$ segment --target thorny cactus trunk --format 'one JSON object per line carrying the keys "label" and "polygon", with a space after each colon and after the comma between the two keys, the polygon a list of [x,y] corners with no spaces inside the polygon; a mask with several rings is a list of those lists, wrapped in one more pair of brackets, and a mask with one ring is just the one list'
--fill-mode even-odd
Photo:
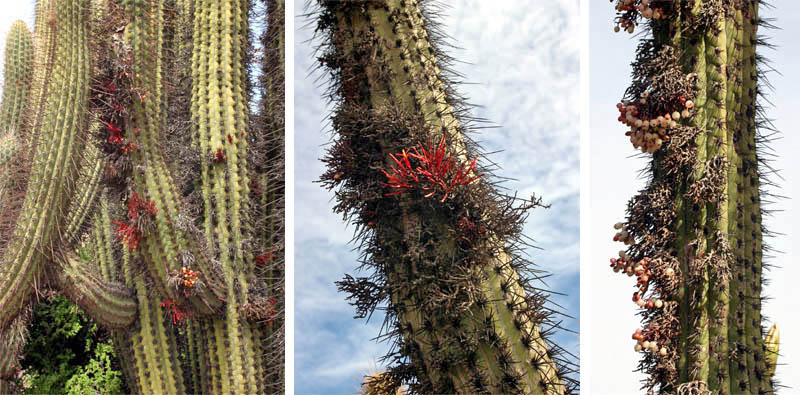
{"label": "thorny cactus trunk", "polygon": [[617,26],[630,32],[645,18],[652,35],[641,40],[633,67],[633,82],[619,106],[621,122],[631,127],[627,134],[635,147],[653,155],[648,186],[629,202],[626,222],[615,225],[618,232],[614,238],[629,247],[610,263],[616,272],[623,272],[638,279],[633,299],[642,310],[644,325],[633,334],[636,350],[644,353],[639,369],[649,374],[644,387],[663,393],[772,393],[774,388],[773,375],[777,356],[778,334],[774,325],[765,341],[761,312],[761,298],[764,246],[763,241],[762,211],[764,176],[771,171],[760,152],[771,128],[756,100],[763,92],[761,57],[755,52],[764,43],[757,35],[757,27],[766,25],[758,14],[759,2],[750,0],[641,1],[624,0],[617,2]]}
{"label": "thorny cactus trunk", "polygon": [[5,53],[3,95],[0,104],[0,203],[4,200],[7,181],[10,175],[7,165],[14,157],[18,147],[19,141],[18,131],[21,127],[25,102],[31,87],[32,76],[33,46],[31,33],[25,24],[17,20],[13,25],[8,35]]}
{"label": "thorny cactus trunk", "polygon": [[[110,330],[130,389],[137,393],[277,393],[283,391],[283,196],[283,1],[264,1],[258,6],[242,0],[44,0],[37,2],[31,93],[24,100],[26,113],[15,140],[31,142],[11,150],[4,135],[0,152],[12,152],[0,166],[0,174],[6,174],[0,231],[0,393],[12,392],[9,380],[15,373],[34,293],[45,287],[60,290]],[[259,51],[250,46],[250,16],[263,29]],[[82,262],[74,251],[79,240],[91,248],[93,262]],[[256,95],[250,81],[250,64],[262,63]],[[3,125],[20,118],[19,109],[2,117]],[[250,116],[251,103],[256,98],[258,113]],[[22,40],[16,25],[13,40]]]}
{"label": "thorny cactus trunk", "polygon": [[394,341],[394,351],[385,357],[394,365],[376,379],[387,392],[406,384],[411,393],[568,393],[575,385],[567,375],[571,365],[545,337],[555,325],[545,304],[545,295],[528,284],[535,275],[520,255],[520,231],[527,210],[540,204],[536,198],[514,207],[515,199],[498,194],[490,182],[487,169],[476,166],[477,146],[468,139],[468,108],[458,98],[441,67],[451,60],[436,48],[436,26],[417,1],[388,0],[363,2],[320,1],[318,30],[326,36],[325,51],[320,60],[333,76],[331,97],[337,104],[332,122],[337,138],[324,159],[330,169],[321,178],[326,187],[337,190],[336,210],[357,226],[363,266],[372,269],[371,277],[347,277],[338,283],[340,290],[350,293],[359,318],[368,316],[380,304],[386,304],[388,333],[381,335]]}

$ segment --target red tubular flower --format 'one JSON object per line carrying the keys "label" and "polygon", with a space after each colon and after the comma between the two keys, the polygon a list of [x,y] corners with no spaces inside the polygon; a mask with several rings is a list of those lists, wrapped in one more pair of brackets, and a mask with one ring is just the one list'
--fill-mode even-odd
{"label": "red tubular flower", "polygon": [[137,220],[141,214],[139,210],[144,210],[145,214],[154,215],[158,212],[154,200],[150,200],[146,201],[141,198],[135,191],[128,200],[127,204],[128,210],[128,217],[133,221]]}
{"label": "red tubular flower", "polygon": [[153,200],[146,201],[140,198],[138,194],[134,192],[127,202],[127,206],[128,210],[127,215],[130,222],[128,223],[119,222],[111,220],[117,227],[117,239],[121,239],[124,244],[125,242],[130,250],[134,250],[138,247],[142,234],[140,231],[142,215],[142,210],[146,216],[152,216],[156,214],[157,209]]}
{"label": "red tubular flower", "polygon": [[266,266],[268,262],[274,258],[273,253],[275,249],[275,247],[273,247],[270,251],[264,254],[258,255],[255,260],[255,264],[258,266]]}
{"label": "red tubular flower", "polygon": [[216,164],[224,163],[226,162],[226,158],[222,149],[223,148],[218,148],[215,154],[212,158],[212,162]]}
{"label": "red tubular flower", "polygon": [[117,235],[116,239],[122,239],[123,243],[127,244],[129,250],[135,250],[138,246],[139,242],[141,238],[141,233],[133,226],[129,224],[119,222],[112,220],[112,221],[117,227]]}
{"label": "red tubular flower", "polygon": [[174,324],[180,324],[185,319],[191,317],[190,313],[183,310],[180,305],[171,299],[166,299],[159,305],[165,309],[167,314],[171,316],[172,322]]}
{"label": "red tubular flower", "polygon": [[396,189],[402,189],[399,191],[385,194],[385,196],[392,196],[404,193],[408,190],[413,188],[412,181],[418,183],[419,179],[409,161],[408,156],[404,149],[402,152],[402,161],[394,154],[390,154],[390,157],[397,163],[398,167],[391,166],[392,174],[390,174],[384,170],[381,171],[389,178],[389,182],[382,185]]}
{"label": "red tubular flower", "polygon": [[122,132],[122,130],[113,124],[108,122],[104,122],[105,125],[107,129],[113,132]]}
{"label": "red tubular flower", "polygon": [[[418,150],[415,146],[412,153],[407,153],[404,149],[402,154],[390,155],[397,165],[391,167],[391,173],[382,170],[389,180],[384,186],[399,190],[384,195],[392,196],[401,194],[417,186],[428,193],[424,197],[432,197],[438,189],[444,193],[442,200],[444,202],[455,186],[471,184],[483,175],[469,176],[475,169],[478,156],[477,155],[469,165],[464,164],[456,170],[456,162],[451,154],[447,154],[445,136],[443,135],[441,141],[435,149],[433,142],[429,142],[427,150],[420,142]],[[415,168],[411,165],[409,158],[416,159],[419,163]]]}
{"label": "red tubular flower", "polygon": [[138,144],[131,142],[129,142],[121,147],[121,149],[123,152],[123,153],[127,155],[134,150],[138,148]]}
{"label": "red tubular flower", "polygon": [[124,141],[124,137],[118,131],[114,130],[112,130],[108,138],[108,142],[112,144],[118,145],[123,143],[122,142]]}

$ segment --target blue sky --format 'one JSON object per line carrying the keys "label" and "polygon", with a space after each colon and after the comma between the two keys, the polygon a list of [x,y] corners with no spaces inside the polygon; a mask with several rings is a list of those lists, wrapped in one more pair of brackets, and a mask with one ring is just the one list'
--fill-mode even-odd
{"label": "blue sky", "polygon": [[[630,64],[633,60],[637,40],[626,33],[613,33],[614,7],[607,1],[591,1],[589,13],[590,125],[590,191],[590,208],[588,221],[591,253],[583,277],[597,297],[589,298],[584,319],[590,322],[591,328],[583,339],[589,345],[582,356],[592,372],[584,371],[585,388],[600,393],[639,394],[640,380],[645,376],[633,372],[639,359],[629,335],[640,325],[635,306],[629,299],[634,287],[629,278],[613,273],[607,265],[609,257],[616,255],[621,245],[612,241],[614,223],[623,220],[626,203],[645,183],[637,175],[647,161],[632,155],[636,153],[624,135],[625,128],[616,120],[619,114],[615,107],[630,82]],[[773,105],[769,112],[783,137],[771,145],[777,158],[774,167],[782,170],[781,188],[772,192],[787,196],[797,196],[800,191],[800,168],[797,157],[800,147],[795,119],[800,102],[796,87],[800,87],[800,76],[793,71],[800,70],[800,56],[797,49],[797,38],[800,34],[800,2],[774,1],[778,9],[762,8],[761,17],[776,18],[775,23],[782,30],[762,30],[758,32],[772,38],[768,41],[778,46],[777,52],[764,48],[759,50],[781,74],[770,73],[769,77],[776,90],[768,96]],[[794,279],[800,277],[800,268],[796,264],[800,234],[795,224],[800,223],[800,211],[796,202],[786,199],[769,208],[783,211],[765,219],[766,228],[785,235],[769,240],[775,248],[784,252],[771,261],[777,267],[765,276],[772,281],[762,291],[773,299],[763,307],[768,326],[776,320],[781,330],[781,354],[776,374],[779,380],[796,391],[800,386],[800,378],[796,374],[800,356],[800,319],[796,318],[800,307]]]}
{"label": "blue sky", "polygon": [[[534,2],[522,9],[513,2],[490,2],[473,0],[459,2],[446,11],[445,28],[461,49],[450,52],[464,62],[456,67],[472,85],[462,85],[461,90],[474,103],[485,107],[474,110],[474,115],[488,119],[502,128],[484,132],[480,137],[487,151],[505,150],[491,157],[503,167],[497,174],[517,179],[504,184],[511,190],[518,190],[522,196],[535,192],[553,207],[549,210],[535,211],[524,230],[544,250],[532,250],[529,255],[540,267],[554,273],[547,283],[554,290],[568,294],[554,299],[577,319],[564,322],[571,329],[578,331],[579,297],[579,67],[578,0]],[[297,394],[353,393],[358,383],[357,379],[385,353],[386,345],[370,340],[378,335],[383,317],[375,315],[369,323],[352,318],[354,311],[333,283],[355,268],[357,255],[349,241],[353,233],[332,210],[332,194],[313,182],[325,171],[318,159],[324,155],[325,145],[330,139],[326,122],[329,110],[322,98],[322,74],[310,72],[315,63],[308,40],[313,32],[302,27],[308,22],[299,18],[296,22],[295,94],[296,294],[295,382]],[[577,355],[578,335],[563,334],[554,338]],[[295,14],[303,13],[304,0],[296,0]]]}

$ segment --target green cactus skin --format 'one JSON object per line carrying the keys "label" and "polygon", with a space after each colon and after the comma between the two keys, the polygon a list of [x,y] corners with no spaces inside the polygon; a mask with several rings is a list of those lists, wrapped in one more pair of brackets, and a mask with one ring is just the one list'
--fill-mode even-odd
{"label": "green cactus skin", "polygon": [[[413,393],[564,393],[570,390],[553,358],[557,350],[545,341],[539,325],[546,325],[539,295],[533,295],[518,275],[518,257],[505,243],[513,239],[513,234],[499,224],[519,223],[496,213],[492,194],[482,185],[468,185],[445,205],[412,193],[388,198],[379,186],[385,179],[377,169],[389,167],[388,155],[430,140],[438,143],[445,133],[451,150],[463,164],[469,157],[453,97],[435,59],[446,56],[435,49],[418,1],[346,2],[320,1],[319,28],[328,33],[328,52],[320,59],[334,75],[334,90],[340,100],[332,124],[339,138],[325,160],[331,168],[322,178],[329,188],[339,186],[337,210],[355,222],[363,235],[364,265],[375,266],[377,273],[368,278],[355,279],[349,276],[339,284],[341,291],[350,291],[361,316],[365,316],[382,300],[388,302],[394,336],[400,352],[386,357],[395,360],[410,359],[410,363],[391,368],[384,376],[390,378],[392,390],[410,381],[409,390]],[[453,216],[446,207],[467,207],[475,213],[472,220],[488,227],[467,249],[456,231],[458,216]]]}
{"label": "green cactus skin", "polygon": [[31,34],[24,22],[16,21],[12,26],[6,41],[4,72],[3,97],[0,103],[0,134],[20,130],[22,121],[24,105],[31,85],[33,66],[33,46]]}
{"label": "green cactus skin", "polygon": [[54,251],[66,224],[58,215],[67,211],[79,173],[74,160],[81,157],[86,132],[88,128],[85,107],[87,101],[89,81],[88,38],[85,11],[86,4],[79,1],[62,1],[55,4],[60,23],[57,34],[57,50],[47,103],[39,110],[43,113],[41,127],[35,129],[38,143],[32,157],[32,166],[29,186],[15,229],[0,263],[3,270],[0,274],[0,327],[5,327],[29,298],[33,290],[33,279],[42,268],[35,264],[43,259],[45,251]]}
{"label": "green cactus skin", "polygon": [[74,253],[68,253],[60,259],[68,265],[61,272],[61,290],[68,295],[70,299],[90,314],[94,320],[111,329],[126,327],[135,321],[137,310],[137,304],[129,290],[119,284],[105,281],[93,266],[81,263],[79,257]]}
{"label": "green cactus skin", "polygon": [[[723,394],[773,392],[772,377],[777,356],[765,342],[761,316],[762,254],[762,233],[758,146],[764,142],[758,131],[759,108],[756,103],[760,77],[756,51],[756,31],[760,23],[757,0],[741,2],[696,0],[682,3],[653,2],[652,7],[663,7],[668,20],[649,22],[653,38],[643,39],[634,68],[634,83],[625,94],[626,106],[644,100],[636,109],[644,119],[683,108],[676,98],[693,99],[694,109],[690,118],[682,117],[678,128],[670,129],[670,140],[654,154],[651,180],[647,188],[630,202],[624,230],[636,238],[627,251],[626,264],[637,264],[645,258],[650,272],[646,299],[662,299],[664,308],[644,308],[644,330],[648,341],[655,340],[666,353],[646,352],[639,368],[651,375],[644,383],[651,391],[687,393],[700,390]],[[680,87],[682,81],[692,81],[691,92],[671,91],[667,86]],[[660,55],[666,50],[679,55],[673,58]]]}
{"label": "green cactus skin", "polygon": [[18,150],[19,142],[18,136],[13,132],[0,132],[0,209],[4,208],[7,196],[11,195],[10,189],[12,188],[10,174],[11,174],[9,166],[12,166],[12,162],[15,158]]}

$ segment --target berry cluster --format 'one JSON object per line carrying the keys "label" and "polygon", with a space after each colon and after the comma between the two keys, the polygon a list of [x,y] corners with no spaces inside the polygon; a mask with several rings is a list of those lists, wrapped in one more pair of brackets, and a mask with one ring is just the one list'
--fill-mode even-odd
{"label": "berry cluster", "polygon": [[627,228],[622,224],[624,223],[619,222],[614,225],[614,229],[619,231],[614,235],[613,241],[617,242],[621,242],[627,245],[632,245],[634,242],[634,238]]}
{"label": "berry cluster", "polygon": [[678,121],[681,119],[686,119],[692,116],[693,101],[687,100],[683,97],[679,98],[682,108],[680,112],[676,110],[671,113],[668,112],[653,118],[640,117],[640,107],[647,104],[648,93],[644,92],[638,103],[618,103],[617,108],[620,113],[618,120],[632,129],[626,133],[635,148],[640,149],[644,153],[648,153],[652,154],[661,148],[662,144],[670,138],[668,131],[679,126]]}
{"label": "berry cluster", "polygon": [[[623,273],[630,277],[636,276],[637,280],[637,291],[633,292],[632,300],[639,308],[652,309],[660,309],[664,307],[665,303],[662,299],[655,297],[646,298],[645,295],[648,289],[651,277],[654,275],[650,267],[650,257],[645,257],[637,261],[633,259],[626,251],[622,250],[619,253],[619,258],[610,258],[610,266],[615,273]],[[658,343],[653,336],[655,332],[651,333],[647,330],[637,329],[632,338],[638,342],[635,346],[635,351],[647,351],[655,353],[657,352],[662,356],[667,356],[667,350],[664,346],[659,348]],[[614,228],[619,232],[615,235],[614,240],[630,245],[634,243],[634,238],[622,223],[615,223]],[[664,272],[664,276],[671,277],[675,274],[673,268],[667,268]]]}
{"label": "berry cluster", "polygon": [[662,308],[664,303],[661,299],[655,298],[645,299],[644,296],[647,290],[652,273],[648,265],[649,258],[646,257],[637,262],[632,261],[625,251],[619,251],[620,258],[610,258],[611,266],[615,273],[621,272],[626,274],[630,277],[637,276],[637,283],[638,291],[634,292],[632,300],[638,307],[651,309],[656,308]]}
{"label": "berry cluster", "polygon": [[631,338],[637,342],[633,349],[637,352],[643,351],[647,352],[648,351],[654,353],[658,352],[662,356],[666,356],[668,352],[665,347],[659,347],[658,342],[652,338],[652,335],[649,330],[638,328],[633,334]]}
{"label": "berry cluster", "polygon": [[[661,7],[656,7],[657,0],[617,0],[616,10],[618,15],[615,21],[614,31],[617,32],[624,30],[632,34],[638,24],[638,18],[643,18],[649,20],[667,19],[666,11]],[[614,0],[610,0],[612,3]]]}
{"label": "berry cluster", "polygon": [[184,266],[181,269],[179,273],[180,281],[184,288],[192,289],[199,280],[198,274],[199,276],[200,272],[198,271],[194,271],[189,268]]}
{"label": "berry cluster", "polygon": [[[469,165],[463,163],[459,168],[451,153],[447,154],[445,136],[443,135],[438,147],[434,147],[433,142],[429,142],[427,150],[420,142],[418,150],[415,146],[412,152],[403,151],[397,154],[390,154],[391,159],[398,165],[391,167],[391,173],[382,170],[388,179],[384,186],[398,190],[394,192],[386,193],[385,196],[399,195],[418,187],[427,193],[425,197],[431,197],[438,191],[443,192],[442,203],[457,185],[467,185],[477,180],[481,175],[470,177],[476,166],[477,155]],[[410,159],[414,159],[417,164],[413,166]]]}

